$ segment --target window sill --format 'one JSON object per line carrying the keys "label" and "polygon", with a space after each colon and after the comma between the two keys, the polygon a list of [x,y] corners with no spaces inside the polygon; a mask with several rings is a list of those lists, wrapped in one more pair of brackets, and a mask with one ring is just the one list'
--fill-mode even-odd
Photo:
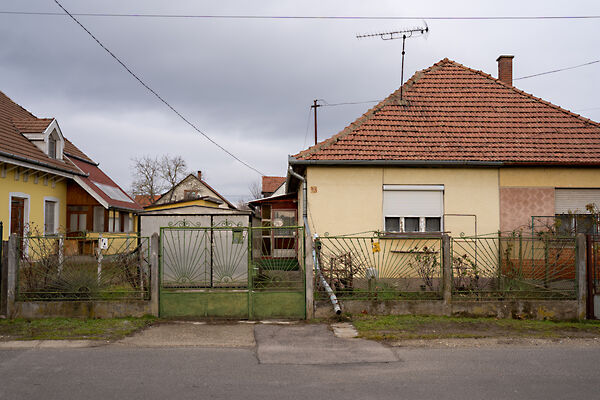
{"label": "window sill", "polygon": [[437,239],[441,239],[442,235],[447,232],[382,232],[379,237],[381,239],[392,239],[415,238],[421,238],[428,239],[426,238]]}

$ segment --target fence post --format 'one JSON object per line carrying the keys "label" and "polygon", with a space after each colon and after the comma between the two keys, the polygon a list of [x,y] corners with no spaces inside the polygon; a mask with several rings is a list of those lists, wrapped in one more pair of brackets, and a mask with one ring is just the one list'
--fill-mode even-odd
{"label": "fence post", "polygon": [[575,261],[577,292],[577,319],[581,320],[585,319],[586,315],[587,293],[586,268],[587,266],[587,246],[586,235],[582,233],[576,235],[576,256]]}
{"label": "fence post", "polygon": [[452,281],[452,260],[451,247],[450,236],[445,233],[442,237],[442,281],[443,301],[445,313],[451,314]]}
{"label": "fence post", "polygon": [[150,298],[151,304],[151,311],[152,315],[158,317],[159,315],[159,284],[160,280],[159,269],[159,236],[156,232],[152,234],[150,242],[150,278],[151,294]]}
{"label": "fence post", "polygon": [[305,255],[305,282],[306,319],[314,319],[314,279],[313,275],[314,267],[314,261],[312,256],[313,250],[313,242],[312,238],[308,235],[308,229],[304,230],[305,241],[304,239]]}
{"label": "fence post", "polygon": [[6,302],[7,292],[7,288],[8,256],[8,241],[2,241],[2,253],[1,267],[0,288],[0,315],[7,316],[7,306]]}
{"label": "fence post", "polygon": [[14,234],[9,237],[8,245],[7,268],[6,313],[6,318],[13,318],[15,311],[15,302],[18,266],[18,244],[19,238]]}

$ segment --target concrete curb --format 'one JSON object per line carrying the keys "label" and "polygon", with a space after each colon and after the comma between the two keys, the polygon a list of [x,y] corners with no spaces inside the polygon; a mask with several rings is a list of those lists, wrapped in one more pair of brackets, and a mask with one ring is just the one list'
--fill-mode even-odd
{"label": "concrete curb", "polygon": [[40,348],[47,349],[58,348],[84,348],[104,346],[109,343],[105,341],[95,340],[26,340],[20,341],[14,340],[16,341],[10,341],[0,342],[0,349],[31,349]]}

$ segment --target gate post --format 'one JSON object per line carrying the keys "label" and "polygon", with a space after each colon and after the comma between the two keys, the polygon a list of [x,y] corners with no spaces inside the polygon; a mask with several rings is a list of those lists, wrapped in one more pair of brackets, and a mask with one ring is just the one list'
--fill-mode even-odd
{"label": "gate post", "polygon": [[311,237],[309,236],[308,229],[304,229],[304,233],[305,241],[304,239],[305,257],[305,293],[306,319],[314,319],[314,279],[313,277],[314,263],[312,255],[313,253],[313,242]]}
{"label": "gate post", "polygon": [[576,277],[577,309],[577,319],[582,320],[586,318],[587,291],[586,273],[587,261],[587,246],[586,235],[580,232],[576,237],[576,254],[575,261]]}
{"label": "gate post", "polygon": [[19,256],[18,251],[18,244],[19,238],[13,234],[9,238],[8,245],[7,268],[6,298],[6,318],[13,318],[15,314],[15,301],[17,280]]}
{"label": "gate post", "polygon": [[450,236],[445,233],[442,237],[442,284],[443,306],[445,314],[451,314],[452,281],[452,260],[451,249]]}
{"label": "gate post", "polygon": [[151,308],[151,314],[154,316],[159,317],[159,285],[160,281],[159,258],[159,236],[156,232],[152,234],[150,241],[150,262],[151,292],[150,296]]}

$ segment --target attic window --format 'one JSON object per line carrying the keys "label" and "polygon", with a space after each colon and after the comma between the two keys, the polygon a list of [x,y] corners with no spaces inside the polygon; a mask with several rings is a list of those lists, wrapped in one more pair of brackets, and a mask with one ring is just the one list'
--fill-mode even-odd
{"label": "attic window", "polygon": [[184,200],[190,200],[199,199],[201,196],[200,191],[198,190],[184,190]]}
{"label": "attic window", "polygon": [[57,143],[56,139],[52,136],[54,135],[50,135],[48,139],[48,156],[51,158],[56,159],[57,157],[56,158],[57,150],[56,152]]}

